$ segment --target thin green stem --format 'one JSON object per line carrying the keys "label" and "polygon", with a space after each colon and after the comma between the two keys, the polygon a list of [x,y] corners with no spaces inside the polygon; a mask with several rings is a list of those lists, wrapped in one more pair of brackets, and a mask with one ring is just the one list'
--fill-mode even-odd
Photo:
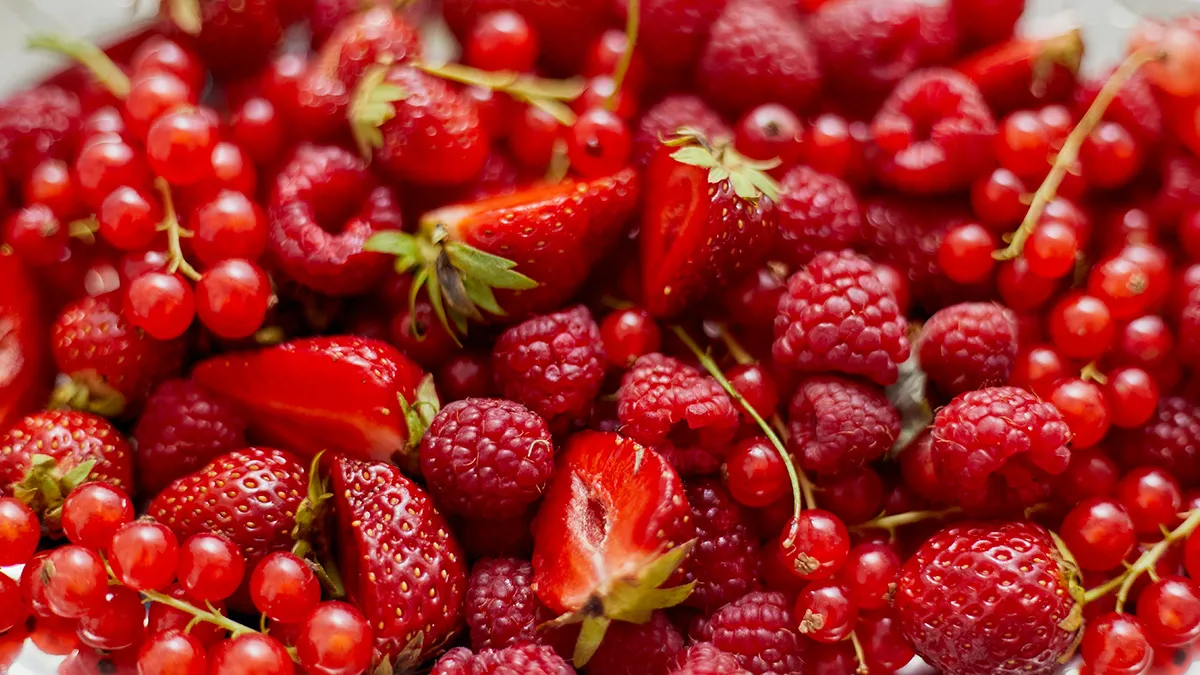
{"label": "thin green stem", "polygon": [[717,324],[717,328],[719,337],[726,347],[731,357],[740,365],[749,365],[755,363],[756,361],[737,340],[725,324]]}
{"label": "thin green stem", "polygon": [[613,81],[613,90],[605,102],[606,110],[615,111],[622,86],[630,67],[637,41],[640,22],[640,0],[628,0],[627,4],[626,37],[626,46],[617,64],[612,77]]}
{"label": "thin green stem", "polygon": [[762,430],[779,454],[789,475],[792,491],[794,517],[798,518],[805,504],[801,491],[801,482],[798,471],[780,438],[771,427],[731,384],[714,361],[687,333],[681,326],[672,326],[674,332],[694,354],[703,368],[717,381],[730,397],[737,402]]}
{"label": "thin green stem", "polygon": [[874,529],[880,529],[892,533],[898,528],[907,525],[934,519],[943,519],[961,512],[960,507],[951,507],[946,509],[938,510],[913,511],[890,515],[886,515],[847,528],[852,532],[858,533]]}
{"label": "thin green stem", "polygon": [[[796,475],[799,480],[801,493],[807,508],[818,508],[818,502],[815,496],[816,488],[803,470],[797,467]],[[781,440],[785,445],[789,439],[789,435],[785,423],[779,415],[775,413],[770,420],[772,426]]]}
{"label": "thin green stem", "polygon": [[197,607],[185,601],[170,596],[157,591],[144,590],[140,593],[147,599],[173,608],[195,617],[201,621],[213,624],[230,632],[235,637],[239,635],[256,631],[252,628],[239,623],[219,613]]}
{"label": "thin green stem", "polygon": [[181,245],[181,237],[191,236],[191,232],[186,230],[180,225],[169,185],[166,180],[160,177],[156,179],[155,185],[162,198],[164,217],[159,229],[167,232],[169,261],[167,271],[171,273],[179,272],[192,281],[198,281],[202,277],[185,259]]}
{"label": "thin green stem", "polygon": [[1182,523],[1164,536],[1164,538],[1140,556],[1136,562],[1121,574],[1102,585],[1089,590],[1084,594],[1084,604],[1091,602],[1103,597],[1116,588],[1117,592],[1115,611],[1122,612],[1134,582],[1144,573],[1151,573],[1155,565],[1174,543],[1186,538],[1200,527],[1200,508],[1190,511]]}

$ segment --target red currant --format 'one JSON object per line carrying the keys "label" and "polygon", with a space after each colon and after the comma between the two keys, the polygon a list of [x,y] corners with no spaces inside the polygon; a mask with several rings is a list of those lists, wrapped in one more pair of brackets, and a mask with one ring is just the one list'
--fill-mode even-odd
{"label": "red currant", "polygon": [[285,145],[286,139],[285,126],[275,107],[269,100],[259,97],[251,97],[242,103],[233,113],[230,123],[231,139],[248,154],[260,166],[269,164],[278,159]]}
{"label": "red currant", "polygon": [[1067,468],[1057,479],[1054,490],[1062,502],[1069,505],[1081,502],[1091,497],[1108,497],[1114,495],[1120,475],[1119,466],[1101,450],[1072,451],[1070,462]]}
{"label": "red currant", "polygon": [[869,520],[881,512],[884,496],[884,484],[878,473],[868,465],[860,468],[843,470],[832,476],[822,476],[820,483],[820,503],[822,507],[832,512],[846,524],[857,524]]}
{"label": "red currant", "polygon": [[1107,432],[1111,423],[1109,406],[1099,385],[1075,377],[1061,381],[1051,392],[1049,399],[1060,412],[1072,432],[1071,447],[1080,449],[1093,446],[1103,439]]}
{"label": "red currant", "polygon": [[129,186],[119,186],[103,200],[98,212],[99,232],[106,242],[121,251],[140,251],[149,247],[158,234],[158,227],[162,220],[163,213],[158,201],[142,191]]}
{"label": "red currant", "polygon": [[851,599],[848,589],[841,584],[830,582],[818,582],[809,585],[800,592],[796,602],[794,614],[799,623],[799,632],[815,641],[828,644],[836,643],[848,637],[853,630],[858,618],[858,608]]}
{"label": "red currant", "polygon": [[108,580],[103,561],[95,552],[78,545],[68,545],[54,550],[43,560],[41,573],[45,586],[45,596],[48,606],[53,613],[64,618],[77,619],[104,601],[108,586]]}
{"label": "red currant", "polygon": [[193,187],[206,198],[224,189],[234,190],[249,195],[254,195],[257,189],[258,177],[253,163],[248,155],[236,144],[226,141],[220,141],[211,150],[211,172],[210,179]]}
{"label": "red currant", "polygon": [[1146,535],[1160,534],[1163,527],[1172,528],[1178,521],[1183,499],[1179,483],[1165,470],[1153,467],[1144,467],[1132,470],[1121,478],[1116,487],[1115,494],[1117,499],[1127,510],[1138,533]]}
{"label": "red currant", "polygon": [[291,623],[303,620],[320,600],[320,586],[313,572],[303,560],[288,552],[275,552],[262,559],[256,566],[251,576],[249,587],[251,598],[257,608],[270,619],[283,623]]}
{"label": "red currant", "polygon": [[807,580],[820,580],[830,578],[840,570],[845,562],[849,551],[849,534],[841,520],[826,510],[809,508],[790,520],[781,542],[781,549],[794,574]]}
{"label": "red currant", "polygon": [[[588,53],[582,73],[586,78],[612,74],[616,72],[619,63],[629,48],[627,36],[624,31],[617,29],[607,29],[599,36]],[[634,49],[624,81],[629,88],[639,92],[646,78],[646,65],[640,53]]]}
{"label": "red currant", "polygon": [[124,102],[125,118],[131,133],[137,138],[144,139],[153,121],[166,112],[182,105],[196,105],[198,92],[177,76],[167,72],[158,71],[139,75],[133,78],[131,89]]}
{"label": "red currant", "polygon": [[1132,134],[1120,123],[1103,120],[1095,128],[1082,145],[1079,152],[1079,159],[1083,174],[1088,184],[1095,188],[1110,189],[1120,188],[1130,182],[1142,167],[1143,153],[1142,146]]}
{"label": "red currant", "polygon": [[[162,603],[150,603],[147,615],[147,634],[151,635],[172,630],[184,631],[194,617],[190,614]],[[226,636],[226,631],[212,623],[202,622],[191,627],[188,632],[206,647],[214,645]],[[205,604],[187,595],[182,588],[174,585],[162,592],[168,596],[195,606],[201,606]],[[224,603],[217,601],[212,603],[217,613],[225,614]]]}
{"label": "red currant", "polygon": [[88,610],[80,619],[77,630],[80,640],[91,647],[108,651],[124,649],[140,642],[144,633],[145,608],[139,593],[131,588],[120,586],[110,586],[103,602],[97,606]]}
{"label": "red currant", "polygon": [[723,469],[724,482],[734,500],[746,507],[765,507],[784,497],[788,490],[789,480],[787,472],[779,453],[764,437],[751,437],[741,441],[728,453]]}
{"label": "red currant", "polygon": [[860,544],[850,550],[845,564],[837,578],[846,588],[853,603],[862,609],[872,610],[887,606],[896,582],[896,578],[903,561],[889,545],[869,542]]}
{"label": "red currant", "polygon": [[292,675],[295,671],[293,662],[283,645],[273,638],[260,633],[251,632],[243,634],[220,643],[209,652],[209,675]]}
{"label": "red currant", "polygon": [[65,254],[69,240],[69,233],[49,207],[42,204],[31,204],[16,211],[8,218],[4,228],[4,240],[22,260],[33,266],[47,266],[59,262]]}
{"label": "red currant", "polygon": [[[24,624],[28,618],[29,610],[22,596],[21,588],[17,581],[6,575],[0,573],[0,633],[6,633],[16,627]],[[6,663],[1,658],[0,663]]]}
{"label": "red currant", "polygon": [[1133,521],[1124,507],[1114,499],[1094,497],[1077,504],[1064,518],[1060,531],[1062,538],[1080,566],[1085,570],[1104,571],[1118,567],[1134,548],[1136,541]]}
{"label": "red currant", "polygon": [[1024,178],[1040,181],[1048,171],[1053,136],[1045,121],[1036,113],[1031,111],[1018,111],[1011,114],[1002,121],[999,132],[996,137],[996,156],[1001,166]]}
{"label": "red currant", "polygon": [[812,121],[805,134],[800,160],[817,170],[847,179],[857,158],[858,148],[847,120],[835,114],[827,113],[819,116]]}
{"label": "red currant", "polygon": [[76,184],[69,166],[61,160],[51,158],[43,161],[34,168],[26,179],[23,190],[23,196],[26,204],[44,204],[59,218],[69,218],[79,210],[79,197]]}
{"label": "red currant", "polygon": [[601,323],[600,328],[607,359],[614,367],[627,368],[640,356],[658,351],[661,346],[661,332],[657,323],[645,309],[636,307],[614,311],[605,316]]}
{"label": "red currant", "polygon": [[779,402],[779,392],[774,380],[764,367],[759,364],[740,364],[729,369],[724,373],[725,377],[744,400],[749,405],[764,418],[770,417],[777,409]]}
{"label": "red currant", "polygon": [[1108,401],[1112,419],[1112,424],[1118,427],[1131,429],[1143,426],[1153,415],[1159,402],[1159,388],[1153,377],[1143,369],[1135,367],[1123,367],[1111,371],[1108,375],[1105,392]]}
{"label": "red currant", "polygon": [[205,75],[204,66],[198,56],[183,48],[179,43],[161,36],[154,36],[142,43],[135,51],[130,60],[130,65],[136,76],[158,73],[167,73],[175,76],[187,84],[192,91],[200,91],[204,85]]}
{"label": "red currant", "polygon": [[151,186],[151,176],[149,167],[144,156],[120,137],[113,135],[103,135],[86,142],[75,160],[75,172],[79,185],[81,197],[85,204],[94,209],[99,208],[103,200],[118,187],[126,186],[148,190]]}
{"label": "red currant", "polygon": [[995,260],[992,255],[998,245],[995,235],[979,224],[969,223],[954,228],[947,232],[938,249],[937,256],[938,263],[945,275],[954,281],[965,284],[981,282],[989,277],[995,264]]}
{"label": "red currant", "polygon": [[1152,650],[1139,620],[1128,614],[1110,612],[1087,621],[1080,646],[1080,652],[1088,672],[1098,675],[1135,675],[1146,671],[1151,662]]}
{"label": "red currant", "polygon": [[62,523],[63,531],[71,542],[93,549],[102,550],[108,545],[113,535],[120,527],[133,520],[134,510],[130,498],[121,490],[103,482],[91,482],[83,485],[70,492],[64,501],[62,508]]}
{"label": "red currant", "polygon": [[614,113],[602,108],[594,108],[582,114],[568,132],[567,139],[568,157],[573,168],[585,177],[597,177],[612,174],[627,164],[632,146],[631,135],[623,120]]}
{"label": "red currant", "polygon": [[764,161],[779,159],[781,171],[794,166],[799,159],[803,136],[803,130],[799,118],[784,106],[771,103],[761,105],[747,112],[738,123],[735,133],[735,147],[741,154],[752,159]]}
{"label": "red currant", "polygon": [[196,108],[188,106],[176,108],[156,118],[150,126],[146,138],[147,157],[152,170],[173,185],[186,186],[202,181],[212,173],[211,156],[217,140],[217,133],[208,116]]}
{"label": "red currant", "polygon": [[913,649],[901,630],[900,623],[892,611],[882,610],[877,612],[866,612],[861,614],[855,631],[862,644],[867,668],[872,672],[890,673],[898,671],[908,665],[915,655]]}
{"label": "red currant", "polygon": [[0,566],[6,566],[26,563],[33,555],[37,548],[41,533],[41,526],[37,516],[29,506],[18,500],[10,497],[0,498]]}
{"label": "red currant", "polygon": [[555,143],[559,136],[559,123],[555,118],[539,108],[532,106],[524,106],[524,110],[515,119],[508,139],[509,147],[514,157],[523,165],[531,169],[544,170],[549,164],[554,152]]}
{"label": "red currant", "polygon": [[159,590],[171,583],[175,576],[179,554],[178,542],[174,533],[163,525],[151,521],[141,520],[124,525],[116,531],[108,547],[108,558],[114,573],[121,582],[137,590]]}
{"label": "red currant", "polygon": [[1166,363],[1174,349],[1174,336],[1162,317],[1157,315],[1146,315],[1133,320],[1123,326],[1116,339],[1113,352],[1116,362],[1137,366],[1151,370]]}
{"label": "red currant", "polygon": [[589,78],[582,93],[571,104],[572,110],[581,115],[590,110],[599,109],[611,110],[617,117],[627,124],[637,118],[639,111],[639,103],[634,93],[627,86],[617,90],[617,84],[611,75],[603,74]]}
{"label": "red currant", "polygon": [[178,569],[178,584],[192,597],[201,601],[223,600],[232,595],[241,583],[245,572],[245,560],[239,547],[224,536],[218,534],[202,533],[190,537],[180,546]]}
{"label": "red currant", "polygon": [[170,630],[151,635],[142,646],[138,656],[137,671],[139,675],[207,675],[207,659],[205,646],[192,635],[181,630]]}
{"label": "red currant", "polygon": [[1000,264],[997,279],[997,290],[1007,306],[1017,312],[1028,312],[1040,308],[1053,296],[1061,285],[1058,280],[1046,278],[1033,273],[1026,258],[1022,256]]}
{"label": "red currant", "polygon": [[163,272],[148,272],[134,279],[128,287],[125,300],[124,313],[131,323],[159,340],[171,340],[185,333],[196,314],[196,301],[192,287],[180,275]]}
{"label": "red currant", "polygon": [[1100,299],[1077,291],[1066,296],[1052,307],[1048,321],[1049,335],[1056,348],[1068,357],[1083,360],[1096,359],[1109,349],[1114,337],[1115,329],[1110,311]]}
{"label": "red currant", "polygon": [[1078,247],[1078,241],[1075,229],[1064,223],[1054,220],[1039,223],[1029,237],[1022,252],[1031,272],[1046,279],[1059,279],[1066,276],[1074,269]]}
{"label": "red currant", "polygon": [[971,189],[971,202],[973,211],[982,222],[994,231],[1002,233],[1014,229],[1022,221],[1029,207],[1024,202],[1028,190],[1021,178],[1006,168],[997,168],[990,174],[976,180]]}
{"label": "red currant", "polygon": [[268,233],[266,218],[258,204],[244,193],[232,190],[222,190],[197,208],[192,220],[193,237],[191,243],[196,256],[206,265],[214,265],[222,260],[237,258],[255,261],[261,256],[267,245]]}
{"label": "red currant", "polygon": [[1109,309],[1114,319],[1121,320],[1129,320],[1145,314],[1152,297],[1148,294],[1149,278],[1136,263],[1122,256],[1113,256],[1094,266],[1090,271],[1087,282],[1088,293],[1100,299]]}
{"label": "red currant", "polygon": [[228,259],[217,263],[203,274],[196,287],[196,311],[204,325],[219,336],[234,339],[246,337],[258,330],[263,324],[271,300],[271,285],[266,273],[254,263],[241,259]]}
{"label": "red currant", "polygon": [[1142,591],[1138,598],[1136,614],[1150,643],[1157,647],[1183,647],[1200,637],[1200,590],[1194,581],[1182,576],[1166,576],[1155,581]]}
{"label": "red currant", "polygon": [[464,62],[474,67],[485,70],[526,72],[532,70],[538,55],[538,39],[528,22],[518,13],[506,10],[485,13],[478,18],[466,40],[464,51]]}
{"label": "red currant", "polygon": [[311,675],[351,675],[365,671],[371,664],[373,646],[371,629],[362,613],[355,607],[346,603],[333,601],[319,604],[304,620],[295,643],[297,656],[301,666]]}
{"label": "red currant", "polygon": [[127,125],[120,111],[110,105],[96,110],[82,120],[80,131],[81,146],[85,145],[95,137],[104,136],[126,137],[128,133]]}
{"label": "red currant", "polygon": [[41,618],[55,616],[50,604],[47,595],[47,584],[43,582],[42,576],[44,560],[50,555],[51,551],[43,551],[34,554],[27,562],[22,570],[19,584],[21,596],[34,616]]}
{"label": "red currant", "polygon": [[488,397],[493,391],[493,380],[489,357],[485,354],[477,352],[465,352],[453,357],[440,366],[437,375],[438,392],[444,401],[451,401],[474,397],[479,398]]}

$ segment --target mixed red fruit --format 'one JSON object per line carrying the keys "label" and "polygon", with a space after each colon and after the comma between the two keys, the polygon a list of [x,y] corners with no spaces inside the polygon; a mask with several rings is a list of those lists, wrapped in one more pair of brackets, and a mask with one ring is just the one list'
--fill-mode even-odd
{"label": "mixed red fruit", "polygon": [[[432,672],[436,675],[781,675],[1049,673],[1074,660],[1092,675],[1182,671],[1200,629],[1200,19],[1141,25],[1120,67],[1097,81],[1078,75],[1083,43],[1076,31],[1041,39],[1013,36],[1023,0],[446,0],[439,7],[353,0],[174,0],[151,29],[106,52],[66,35],[32,35],[31,44],[78,60],[70,69],[0,105],[0,566],[0,671],[33,650],[62,657],[61,674],[340,675]],[[443,20],[459,40],[462,62],[431,60],[421,27]]]}

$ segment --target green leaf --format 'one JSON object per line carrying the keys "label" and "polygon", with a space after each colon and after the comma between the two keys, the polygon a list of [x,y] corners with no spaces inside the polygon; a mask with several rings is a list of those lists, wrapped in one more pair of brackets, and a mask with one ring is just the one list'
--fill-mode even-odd
{"label": "green leaf", "polygon": [[747,201],[756,201],[761,195],[761,194],[750,179],[746,175],[743,171],[735,171],[730,174],[730,180],[736,195]]}
{"label": "green leaf", "polygon": [[466,332],[466,322],[458,315],[446,311],[444,300],[444,294],[437,274],[428,274],[428,294],[431,306],[439,321],[457,345],[462,346],[457,336]]}
{"label": "green leaf", "polygon": [[407,256],[415,259],[419,252],[419,243],[414,235],[397,230],[388,230],[374,233],[363,245],[364,250],[399,256]]}
{"label": "green leaf", "polygon": [[715,184],[730,178],[730,171],[723,166],[718,166],[710,169],[707,178],[708,182]]}
{"label": "green leaf", "polygon": [[381,126],[395,117],[396,113],[395,103],[407,97],[407,92],[395,85],[384,82],[391,65],[385,64],[377,64],[370,67],[363,76],[352,97],[349,108],[349,118],[353,137],[360,152],[366,158],[370,158],[374,149],[382,147],[384,141]]}
{"label": "green leaf", "polygon": [[97,461],[92,459],[81,463],[72,468],[62,477],[61,482],[64,493],[69,493],[77,487],[87,481]]}
{"label": "green leaf", "polygon": [[769,198],[773,201],[777,202],[780,195],[780,185],[770,175],[762,171],[756,170],[751,170],[749,176],[752,183],[761,193]]}
{"label": "green leaf", "polygon": [[700,146],[693,145],[686,147],[682,147],[671,154],[671,157],[680,163],[710,169],[720,166],[720,163],[710,150]]}
{"label": "green leaf", "polygon": [[527,290],[537,287],[538,283],[513,269],[518,264],[507,259],[458,242],[448,242],[445,247],[445,251],[453,265],[465,275],[473,278],[493,288],[501,288],[511,290]]}
{"label": "green leaf", "polygon": [[[430,275],[430,269],[426,266],[422,266],[417,269],[411,284],[409,292],[409,306],[410,310],[415,316],[415,310],[417,297],[422,287],[426,286]],[[419,340],[423,340],[425,335],[419,332],[419,323],[414,321],[410,323],[410,330],[412,335]]]}
{"label": "green leaf", "polygon": [[594,655],[601,643],[610,624],[610,618],[600,616],[584,618],[579,637],[576,643],[573,656],[573,663],[576,668],[582,668]]}
{"label": "green leaf", "polygon": [[503,309],[499,306],[491,287],[480,281],[472,277],[464,277],[462,280],[465,290],[468,296],[475,305],[481,309],[493,315],[500,316],[505,316],[506,314]]}
{"label": "green leaf", "polygon": [[438,257],[435,263],[435,272],[445,301],[451,314],[465,317],[482,322],[483,318],[478,309],[471,300],[463,282],[463,277],[459,270],[453,266],[444,250]]}
{"label": "green leaf", "polygon": [[669,550],[658,557],[642,569],[638,574],[637,585],[646,588],[656,588],[662,585],[684,561],[694,547],[696,539],[693,539]]}

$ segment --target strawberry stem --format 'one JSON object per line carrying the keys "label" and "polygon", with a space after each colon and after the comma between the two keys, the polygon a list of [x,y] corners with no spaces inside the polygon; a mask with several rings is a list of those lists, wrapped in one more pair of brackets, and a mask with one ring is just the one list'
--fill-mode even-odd
{"label": "strawberry stem", "polygon": [[626,46],[617,64],[612,77],[613,81],[613,90],[605,102],[605,108],[610,112],[615,111],[619,95],[631,64],[638,36],[640,20],[640,0],[628,0],[626,26],[625,32],[626,38]]}
{"label": "strawberry stem", "polygon": [[39,33],[30,36],[27,40],[28,47],[64,55],[78,62],[85,68],[110,92],[119,99],[125,99],[131,88],[130,80],[123,70],[115,63],[96,44],[83,39],[48,33]]}
{"label": "strawberry stem", "polygon": [[[808,508],[815,508],[816,504],[810,492],[801,493],[802,474],[794,464],[782,441],[775,431],[730,383],[713,360],[687,333],[682,327],[675,325],[672,330],[697,358],[700,364],[745,411],[755,422],[767,437],[781,457],[790,478],[794,508],[793,515],[797,519],[807,503]],[[807,483],[807,476],[802,480]]]}
{"label": "strawberry stem", "polygon": [[1092,602],[1105,596],[1113,590],[1117,589],[1115,611],[1122,612],[1133,584],[1142,573],[1149,573],[1153,579],[1156,573],[1154,567],[1173,544],[1189,536],[1200,527],[1200,509],[1194,509],[1188,513],[1184,521],[1173,530],[1165,534],[1164,538],[1140,556],[1135,563],[1119,575],[1101,585],[1087,591],[1084,595],[1084,604]]}
{"label": "strawberry stem", "polygon": [[158,229],[167,232],[169,260],[166,272],[173,274],[177,272],[193,281],[199,281],[201,276],[186,260],[181,249],[181,237],[192,237],[192,232],[183,228],[179,222],[175,208],[169,185],[165,179],[158,177],[155,182],[156,189],[160,192],[163,204],[164,218]]}
{"label": "strawberry stem", "polygon": [[1164,52],[1159,47],[1148,47],[1136,51],[1127,57],[1108,79],[1080,121],[1070,133],[1054,160],[1050,172],[1033,196],[1030,207],[1018,229],[1013,234],[1007,247],[992,254],[998,260],[1011,260],[1020,256],[1026,241],[1036,227],[1046,207],[1055,197],[1059,188],[1067,173],[1076,163],[1082,146],[1126,82],[1145,64],[1164,58]]}
{"label": "strawberry stem", "polygon": [[875,529],[884,530],[894,537],[895,530],[899,527],[934,519],[943,519],[961,512],[960,507],[952,507],[940,510],[933,510],[913,511],[890,515],[882,515],[872,520],[847,528],[853,533],[859,533]]}

